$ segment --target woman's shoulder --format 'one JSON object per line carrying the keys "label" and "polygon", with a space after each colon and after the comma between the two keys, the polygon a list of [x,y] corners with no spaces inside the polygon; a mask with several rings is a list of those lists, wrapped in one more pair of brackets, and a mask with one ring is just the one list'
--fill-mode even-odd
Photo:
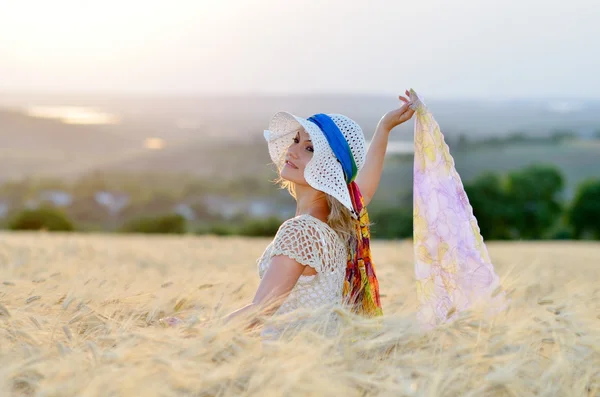
{"label": "woman's shoulder", "polygon": [[260,260],[259,269],[264,269],[263,261],[277,255],[286,255],[305,265],[311,266],[319,273],[334,266],[344,259],[345,247],[333,229],[324,222],[309,215],[303,214],[286,220],[281,224],[274,238],[269,245]]}
{"label": "woman's shoulder", "polygon": [[302,214],[286,220],[281,224],[277,232],[276,238],[284,234],[307,235],[315,235],[320,234],[321,229],[323,229],[323,225],[321,223],[325,224],[321,221],[307,214]]}
{"label": "woman's shoulder", "polygon": [[282,223],[277,233],[278,236],[294,234],[298,237],[302,236],[305,239],[310,239],[317,243],[321,243],[325,245],[338,243],[343,245],[343,242],[335,230],[325,222],[309,214],[302,214],[288,219]]}
{"label": "woman's shoulder", "polygon": [[307,214],[303,214],[287,219],[281,224],[280,229],[285,228],[296,228],[306,230],[333,230],[327,223],[311,215]]}

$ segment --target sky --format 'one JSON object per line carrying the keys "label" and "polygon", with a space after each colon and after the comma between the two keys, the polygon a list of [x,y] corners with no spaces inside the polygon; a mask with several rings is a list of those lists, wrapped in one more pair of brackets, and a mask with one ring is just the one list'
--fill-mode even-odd
{"label": "sky", "polygon": [[596,0],[410,0],[172,0],[168,1],[136,0],[0,0],[0,92],[110,93],[167,95],[184,94],[398,94],[411,87],[426,97],[504,99],[545,98],[600,99],[600,1]]}

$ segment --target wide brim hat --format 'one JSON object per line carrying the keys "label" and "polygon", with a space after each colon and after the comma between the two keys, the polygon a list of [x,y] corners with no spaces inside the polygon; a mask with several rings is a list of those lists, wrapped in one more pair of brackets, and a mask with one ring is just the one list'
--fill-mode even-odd
{"label": "wide brim hat", "polygon": [[[285,163],[285,158],[288,147],[293,143],[293,139],[298,131],[303,128],[310,138],[313,145],[313,157],[307,164],[304,171],[304,176],[307,183],[315,189],[331,195],[349,209],[353,217],[357,218],[352,202],[346,177],[341,164],[336,157],[326,137],[320,128],[310,120],[296,116],[288,112],[278,112],[271,118],[268,129],[263,132],[268,145],[269,154],[279,173]],[[366,143],[363,131],[357,123],[346,116],[339,114],[327,114],[341,131],[349,146],[358,171],[363,167],[366,155]]]}

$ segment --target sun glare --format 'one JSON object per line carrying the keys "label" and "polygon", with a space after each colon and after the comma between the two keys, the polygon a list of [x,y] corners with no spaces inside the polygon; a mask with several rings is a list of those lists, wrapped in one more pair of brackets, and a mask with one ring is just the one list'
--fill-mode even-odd
{"label": "sun glare", "polygon": [[119,122],[119,118],[115,115],[97,110],[93,108],[61,106],[34,106],[26,109],[24,113],[28,116],[38,118],[54,119],[66,124],[82,124],[93,125],[116,124]]}
{"label": "sun glare", "polygon": [[144,146],[146,149],[153,150],[160,150],[164,148],[165,146],[165,142],[164,140],[160,138],[153,137],[151,138],[147,138],[144,142]]}

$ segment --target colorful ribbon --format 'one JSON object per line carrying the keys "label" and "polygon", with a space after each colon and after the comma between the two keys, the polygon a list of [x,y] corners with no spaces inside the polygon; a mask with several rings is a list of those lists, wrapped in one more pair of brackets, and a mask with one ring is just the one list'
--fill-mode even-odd
{"label": "colorful ribbon", "polygon": [[333,120],[325,114],[316,114],[308,119],[317,125],[324,134],[334,154],[341,164],[344,172],[354,210],[358,216],[358,220],[355,224],[355,230],[356,240],[349,246],[345,281],[344,282],[343,295],[345,303],[351,306],[353,312],[369,317],[379,316],[383,314],[381,306],[378,282],[375,271],[375,267],[371,260],[369,218],[360,189],[354,180],[358,172],[355,160],[344,136]]}

